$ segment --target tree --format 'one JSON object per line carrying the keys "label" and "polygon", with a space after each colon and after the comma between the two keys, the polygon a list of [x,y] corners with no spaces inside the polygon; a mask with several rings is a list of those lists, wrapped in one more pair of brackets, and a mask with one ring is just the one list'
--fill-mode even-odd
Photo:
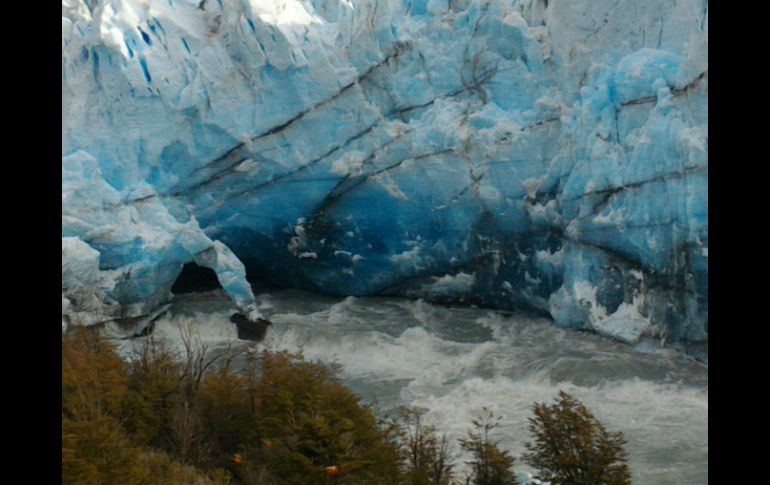
{"label": "tree", "polygon": [[334,368],[320,363],[305,361],[300,355],[283,352],[265,352],[261,356],[259,378],[252,382],[253,392],[245,392],[247,402],[251,393],[255,398],[254,445],[243,448],[242,477],[263,477],[268,482],[282,485],[329,484],[343,484],[394,485],[398,483],[398,451],[389,443],[372,410],[339,382]]}
{"label": "tree", "polygon": [[403,483],[411,485],[448,485],[452,483],[452,459],[449,452],[446,436],[438,439],[435,427],[424,424],[423,417],[427,410],[423,408],[403,406],[399,410],[398,422],[393,423],[396,440],[398,444],[404,471]]}
{"label": "tree", "polygon": [[555,404],[549,406],[543,403],[535,403],[533,407],[534,417],[529,419],[529,430],[534,436],[534,442],[524,444],[530,453],[525,455],[524,460],[540,472],[535,478],[549,482],[553,485],[630,485],[631,478],[627,463],[627,457],[624,447],[626,441],[621,432],[608,433],[603,426],[582,403],[564,391],[560,391]]}
{"label": "tree", "polygon": [[[229,483],[227,475],[220,470],[203,471],[174,460],[173,456],[147,446],[150,437],[145,426],[140,428],[136,426],[148,414],[132,385],[133,376],[130,368],[115,351],[115,346],[92,331],[72,326],[62,337],[62,484],[77,484],[122,483],[136,485],[176,485],[185,484],[208,485],[223,485]],[[164,373],[153,373],[156,377]]]}
{"label": "tree", "polygon": [[472,468],[471,473],[466,480],[467,485],[518,485],[513,469],[515,459],[506,451],[499,448],[497,443],[490,441],[489,432],[499,425],[500,417],[495,418],[493,412],[483,407],[484,415],[472,421],[475,431],[469,431],[469,438],[460,440],[462,448],[472,453],[474,460],[468,463]]}
{"label": "tree", "polygon": [[[184,348],[178,352],[149,337],[129,362],[124,361],[106,339],[86,330],[75,328],[62,335],[62,472],[65,483],[128,483],[134,485],[221,485],[235,483],[255,485],[400,485],[401,470],[398,450],[369,407],[339,381],[336,367],[304,360],[300,354],[228,348],[217,354],[190,328],[181,329]],[[245,354],[245,368],[239,371],[229,367],[235,358]]]}

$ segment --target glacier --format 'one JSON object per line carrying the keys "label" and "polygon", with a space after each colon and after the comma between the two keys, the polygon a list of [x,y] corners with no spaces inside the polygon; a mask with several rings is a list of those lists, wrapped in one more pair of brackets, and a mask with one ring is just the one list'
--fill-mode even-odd
{"label": "glacier", "polygon": [[550,316],[557,325],[600,332],[634,345],[645,336],[696,342],[708,341],[708,2],[699,0],[62,0],[62,323],[90,324],[149,315],[171,299],[171,287],[189,261],[212,269],[233,303],[252,319],[260,316],[249,280],[338,295],[398,295],[444,303],[463,303]]}

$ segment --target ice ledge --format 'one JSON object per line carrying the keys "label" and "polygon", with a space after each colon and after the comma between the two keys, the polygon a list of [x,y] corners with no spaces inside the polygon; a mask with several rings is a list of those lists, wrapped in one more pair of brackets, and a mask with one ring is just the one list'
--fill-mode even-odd
{"label": "ice ledge", "polygon": [[224,243],[210,239],[203,231],[193,215],[185,222],[181,222],[169,212],[152,187],[142,183],[118,191],[103,179],[97,161],[83,150],[62,158],[62,235],[62,306],[63,322],[88,325],[110,320],[132,318],[149,313],[168,300],[171,288],[185,263],[192,261],[214,270],[224,290],[244,315],[255,320],[261,317],[242,263]]}

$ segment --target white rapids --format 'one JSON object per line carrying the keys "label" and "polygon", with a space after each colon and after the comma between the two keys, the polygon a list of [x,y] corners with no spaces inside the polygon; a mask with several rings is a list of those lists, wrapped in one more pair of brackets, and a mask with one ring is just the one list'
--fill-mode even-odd
{"label": "white rapids", "polygon": [[[505,315],[484,309],[435,306],[424,302],[392,298],[334,298],[287,290],[265,293],[258,297],[261,312],[273,323],[263,344],[275,350],[303,351],[305,358],[342,364],[342,380],[382,414],[389,414],[402,403],[428,408],[427,420],[454,441],[466,435],[471,421],[486,406],[503,418],[494,438],[517,458],[525,451],[524,443],[531,439],[527,426],[533,402],[551,401],[562,388],[579,398],[611,430],[625,433],[633,482],[638,485],[702,485],[708,483],[708,368],[673,349],[649,346],[633,348],[596,335],[557,328],[547,320]],[[223,344],[236,333],[228,318],[235,308],[222,291],[177,296],[168,314],[157,321],[154,334],[180,345],[179,325],[192,324],[203,340],[214,346]],[[523,462],[517,461],[518,470],[533,472]],[[125,352],[137,341],[121,341]],[[465,457],[458,456],[456,463],[461,471]]]}

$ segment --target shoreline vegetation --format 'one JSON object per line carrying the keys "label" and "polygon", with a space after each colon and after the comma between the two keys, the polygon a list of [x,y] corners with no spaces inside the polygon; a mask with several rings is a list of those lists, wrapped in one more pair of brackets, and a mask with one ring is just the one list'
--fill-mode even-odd
{"label": "shoreline vegetation", "polygon": [[[517,460],[490,437],[500,419],[487,409],[469,424],[469,434],[458,444],[473,457],[467,464],[470,470],[460,475],[447,438],[423,420],[426,409],[404,406],[395,417],[381,418],[338,380],[340,367],[305,360],[301,354],[228,346],[224,351],[213,352],[188,328],[182,328],[183,352],[172,351],[149,336],[129,359],[119,356],[113,343],[93,331],[72,325],[62,336],[62,476],[64,484],[209,485],[239,484],[260,485],[517,485]],[[538,471],[534,477],[558,485],[631,484],[623,434],[608,432],[579,401],[562,391],[553,404],[534,403],[529,429],[533,441],[525,444],[528,453],[520,458]],[[245,362],[235,369],[236,358]]]}

